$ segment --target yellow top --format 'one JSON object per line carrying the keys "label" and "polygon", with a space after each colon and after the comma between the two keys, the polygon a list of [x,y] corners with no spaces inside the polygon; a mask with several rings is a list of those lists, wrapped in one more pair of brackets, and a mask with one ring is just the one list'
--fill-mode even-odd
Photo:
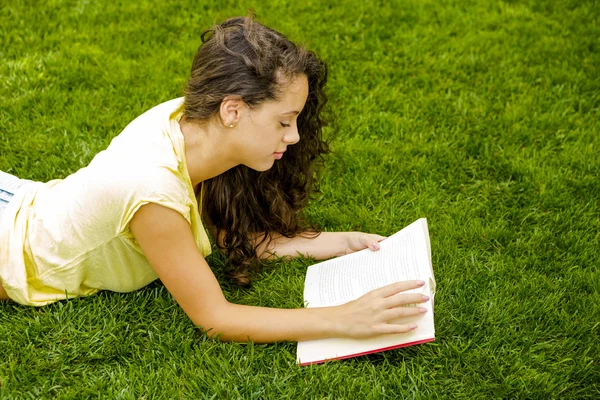
{"label": "yellow top", "polygon": [[196,242],[204,257],[211,253],[210,242],[202,224],[198,204],[186,166],[184,140],[179,124],[183,109],[183,97],[156,106],[131,122],[120,135],[114,138],[107,149],[97,154],[88,166],[61,180],[53,180],[46,183],[36,182],[24,187],[16,193],[7,207],[0,223],[0,279],[10,299],[25,305],[42,306],[62,299],[93,294],[101,290],[128,292],[141,288],[158,278],[129,229],[129,224],[135,212],[144,204],[155,203],[178,211],[190,224]]}

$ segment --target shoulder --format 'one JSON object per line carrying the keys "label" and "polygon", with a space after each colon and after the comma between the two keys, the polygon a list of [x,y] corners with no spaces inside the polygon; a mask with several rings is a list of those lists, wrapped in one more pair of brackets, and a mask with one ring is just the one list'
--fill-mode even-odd
{"label": "shoulder", "polygon": [[154,203],[147,203],[140,207],[135,213],[130,222],[130,229],[135,236],[141,236],[163,240],[169,237],[177,238],[181,235],[191,235],[190,223],[176,211],[162,205]]}

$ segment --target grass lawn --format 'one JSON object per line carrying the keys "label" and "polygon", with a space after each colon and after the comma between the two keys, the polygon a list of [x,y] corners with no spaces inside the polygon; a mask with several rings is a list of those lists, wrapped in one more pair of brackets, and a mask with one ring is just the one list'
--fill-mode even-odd
{"label": "grass lawn", "polygon": [[[307,368],[295,366],[295,342],[264,345],[220,343],[199,333],[159,281],[130,294],[105,293],[34,309],[0,302],[0,398],[212,398],[323,398],[600,399],[600,160],[600,3],[596,0],[526,1],[459,0],[349,1],[249,2],[188,1],[3,1],[0,10],[0,170],[41,181],[64,177],[82,167],[135,117],[158,103],[180,96],[203,28],[254,7],[261,22],[316,51],[330,66],[329,96],[339,123],[327,131],[334,139],[322,178],[322,194],[307,208],[306,216],[325,230],[360,230],[389,235],[420,217],[428,217],[438,291],[436,297],[436,342]],[[237,290],[222,278],[220,257],[209,259],[230,301],[253,305],[292,308],[301,306],[304,275],[310,260],[274,263],[262,272],[251,289]]]}

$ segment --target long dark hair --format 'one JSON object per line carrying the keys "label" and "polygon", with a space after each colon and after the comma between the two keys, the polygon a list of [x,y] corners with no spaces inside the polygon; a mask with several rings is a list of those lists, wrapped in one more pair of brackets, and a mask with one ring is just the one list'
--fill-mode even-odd
{"label": "long dark hair", "polygon": [[255,107],[266,101],[278,101],[282,88],[281,77],[290,78],[305,75],[308,79],[309,94],[304,108],[298,119],[299,143],[289,147],[284,158],[267,171],[259,172],[240,165],[202,183],[204,192],[202,208],[203,214],[217,230],[217,237],[222,239],[222,249],[226,255],[226,272],[238,285],[250,285],[250,272],[258,268],[256,252],[259,245],[268,243],[274,234],[290,238],[299,234],[318,235],[319,231],[300,216],[312,193],[319,192],[317,167],[322,161],[322,155],[330,151],[322,135],[322,127],[327,125],[322,112],[327,100],[324,90],[327,80],[328,70],[326,64],[317,57],[315,53],[293,43],[280,33],[257,22],[252,16],[229,19],[203,32],[201,36],[202,42],[194,58],[191,74],[185,90],[184,113],[187,120],[204,121],[218,113],[222,100],[228,95],[239,95],[249,107]]}

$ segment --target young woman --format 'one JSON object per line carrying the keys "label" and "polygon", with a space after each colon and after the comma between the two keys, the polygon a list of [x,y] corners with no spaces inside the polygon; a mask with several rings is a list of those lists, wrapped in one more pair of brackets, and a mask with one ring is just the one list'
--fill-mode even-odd
{"label": "young woman", "polygon": [[314,54],[248,17],[232,18],[204,32],[183,97],[165,102],[139,116],[84,168],[65,178],[44,183],[22,180],[5,173],[0,173],[0,298],[28,305],[40,306],[73,296],[86,296],[102,290],[125,292],[136,290],[159,278],[194,323],[224,341],[297,341],[331,337],[361,337],[410,331],[415,326],[388,322],[423,312],[424,308],[403,306],[427,301],[421,294],[399,293],[424,285],[417,281],[399,282],[373,291],[352,302],[336,307],[305,309],[276,309],[232,304],[226,300],[205,258],[212,251],[205,225],[219,249],[225,253],[230,276],[240,284],[248,284],[250,268],[261,258],[307,255],[317,259],[325,259],[367,248],[376,251],[382,236],[357,232],[316,232],[299,216],[316,184],[314,164],[328,150],[322,134],[327,68]]}

